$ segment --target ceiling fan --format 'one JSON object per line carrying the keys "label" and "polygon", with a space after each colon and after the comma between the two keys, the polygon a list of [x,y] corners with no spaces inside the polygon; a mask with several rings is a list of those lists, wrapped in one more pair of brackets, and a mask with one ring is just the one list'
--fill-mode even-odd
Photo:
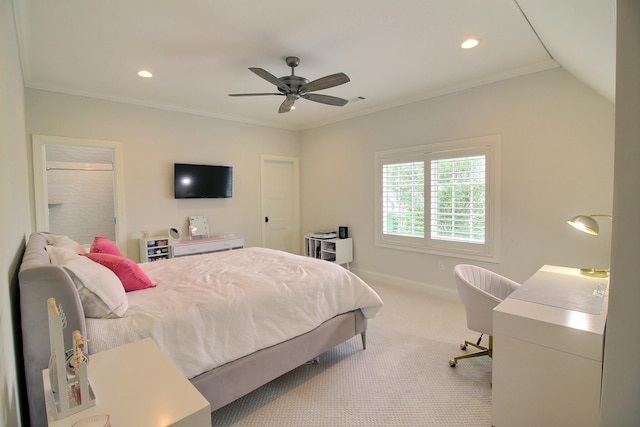
{"label": "ceiling fan", "polygon": [[249,69],[257,75],[267,81],[273,84],[277,87],[278,93],[259,93],[229,94],[229,96],[261,96],[270,95],[287,96],[279,108],[279,113],[285,113],[290,111],[294,106],[295,101],[301,98],[329,105],[339,106],[343,106],[347,104],[348,100],[332,96],[310,93],[317,91],[341,85],[350,81],[349,77],[343,73],[338,73],[326,76],[312,81],[294,74],[294,69],[299,65],[300,59],[297,57],[287,57],[285,60],[288,66],[291,67],[291,75],[278,78],[264,69],[260,68],[250,67]]}

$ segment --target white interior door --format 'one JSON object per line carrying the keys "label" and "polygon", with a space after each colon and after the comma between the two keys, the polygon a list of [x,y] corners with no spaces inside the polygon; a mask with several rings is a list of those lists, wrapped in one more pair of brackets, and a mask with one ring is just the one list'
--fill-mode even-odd
{"label": "white interior door", "polygon": [[297,158],[270,156],[262,156],[262,217],[263,223],[262,234],[263,246],[269,248],[276,249],[298,254],[300,253],[299,185],[299,167]]}

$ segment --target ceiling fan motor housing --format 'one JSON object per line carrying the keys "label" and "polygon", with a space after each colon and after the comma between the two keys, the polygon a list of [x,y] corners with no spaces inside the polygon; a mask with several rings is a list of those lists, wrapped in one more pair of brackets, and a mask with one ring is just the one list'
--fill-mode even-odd
{"label": "ceiling fan motor housing", "polygon": [[[290,92],[297,93],[300,87],[310,82],[309,80],[303,77],[292,75],[290,76],[286,76],[278,78],[290,87]],[[286,91],[278,87],[278,90],[283,93],[287,93]]]}

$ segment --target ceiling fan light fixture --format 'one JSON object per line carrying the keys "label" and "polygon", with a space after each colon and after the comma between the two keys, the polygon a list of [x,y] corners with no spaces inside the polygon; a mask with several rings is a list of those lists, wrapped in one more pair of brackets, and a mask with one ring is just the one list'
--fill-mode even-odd
{"label": "ceiling fan light fixture", "polygon": [[461,46],[464,49],[470,49],[475,47],[478,46],[479,42],[477,39],[473,38],[469,38],[465,40],[464,40]]}
{"label": "ceiling fan light fixture", "polygon": [[278,93],[240,93],[228,94],[233,97],[278,95],[286,97],[278,109],[278,113],[285,113],[295,109],[294,102],[301,98],[323,104],[335,106],[344,106],[350,101],[333,96],[312,93],[320,90],[332,88],[346,83],[350,81],[349,77],[342,72],[333,74],[311,81],[303,77],[295,75],[294,70],[299,64],[300,61],[298,57],[286,57],[286,63],[291,69],[291,75],[285,76],[279,78],[264,69],[256,67],[250,67],[249,70],[268,82],[276,86]]}

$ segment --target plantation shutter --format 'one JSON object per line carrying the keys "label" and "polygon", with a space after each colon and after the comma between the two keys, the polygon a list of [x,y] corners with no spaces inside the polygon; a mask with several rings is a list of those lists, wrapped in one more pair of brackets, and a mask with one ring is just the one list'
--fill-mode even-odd
{"label": "plantation shutter", "polygon": [[430,239],[485,244],[486,194],[486,155],[465,157],[434,159],[430,161],[430,190]]}
{"label": "plantation shutter", "polygon": [[425,222],[424,207],[424,161],[388,164],[383,165],[383,233],[400,236],[424,237],[424,226]]}

